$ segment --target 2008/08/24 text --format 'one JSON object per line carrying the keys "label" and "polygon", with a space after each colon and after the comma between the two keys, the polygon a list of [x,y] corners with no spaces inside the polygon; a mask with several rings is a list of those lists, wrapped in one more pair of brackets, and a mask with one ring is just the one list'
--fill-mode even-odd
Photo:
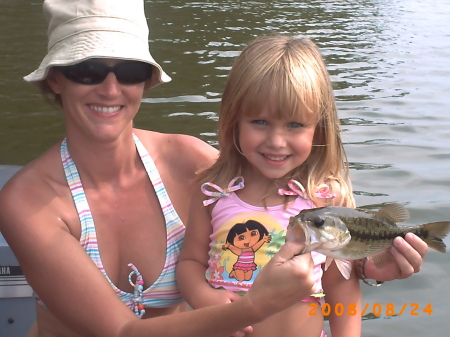
{"label": "2008/08/24 text", "polygon": [[345,314],[352,316],[359,315],[363,316],[369,314],[380,316],[384,314],[387,316],[399,316],[406,315],[417,316],[423,314],[432,315],[433,311],[431,302],[422,307],[416,303],[404,303],[401,305],[396,305],[393,303],[384,304],[378,303],[371,304],[365,303],[360,310],[355,303],[346,304],[338,303],[333,307],[328,303],[324,303],[321,307],[316,301],[309,304],[310,309],[309,314],[314,315],[322,314],[324,317],[334,314],[337,316],[341,316]]}

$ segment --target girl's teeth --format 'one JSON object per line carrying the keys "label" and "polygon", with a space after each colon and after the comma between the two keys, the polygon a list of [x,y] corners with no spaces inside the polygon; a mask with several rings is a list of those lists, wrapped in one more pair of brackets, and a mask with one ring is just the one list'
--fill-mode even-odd
{"label": "girl's teeth", "polygon": [[277,161],[282,161],[286,159],[287,157],[288,156],[277,157],[266,155],[264,156],[270,160]]}
{"label": "girl's teeth", "polygon": [[95,106],[91,105],[90,108],[96,111],[103,113],[113,113],[118,111],[121,107],[122,106],[109,107],[105,107]]}

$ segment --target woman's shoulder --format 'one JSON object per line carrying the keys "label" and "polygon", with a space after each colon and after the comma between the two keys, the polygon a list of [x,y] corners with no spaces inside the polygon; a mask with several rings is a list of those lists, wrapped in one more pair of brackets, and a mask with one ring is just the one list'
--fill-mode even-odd
{"label": "woman's shoulder", "polygon": [[48,194],[54,194],[59,186],[67,186],[62,173],[61,162],[59,154],[59,144],[56,144],[43,154],[28,164],[23,167],[18,171],[8,180],[0,191],[1,199],[2,204],[7,199],[12,199],[16,202],[25,201],[34,198],[41,201]]}
{"label": "woman's shoulder", "polygon": [[198,164],[203,163],[208,166],[212,164],[218,157],[218,150],[207,143],[196,137],[183,134],[175,134],[161,133],[152,131],[140,130],[135,130],[135,133],[150,153],[152,157],[164,156],[166,160],[172,161],[180,163],[181,160],[184,165],[191,163],[198,165]]}
{"label": "woman's shoulder", "polygon": [[67,200],[67,183],[64,176],[59,155],[59,144],[53,147],[39,157],[23,167],[13,176],[7,181],[0,191],[0,229],[4,230],[7,227],[13,227],[17,225],[26,223],[28,227],[28,219],[48,219],[52,213],[57,218],[63,218],[64,211],[61,200]]}

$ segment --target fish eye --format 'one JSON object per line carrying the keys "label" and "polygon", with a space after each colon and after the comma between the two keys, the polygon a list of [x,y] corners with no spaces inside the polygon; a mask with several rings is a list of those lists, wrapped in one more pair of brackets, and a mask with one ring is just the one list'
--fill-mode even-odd
{"label": "fish eye", "polygon": [[317,217],[313,219],[313,222],[314,226],[319,228],[319,227],[323,226],[323,225],[325,221],[325,220],[319,217]]}

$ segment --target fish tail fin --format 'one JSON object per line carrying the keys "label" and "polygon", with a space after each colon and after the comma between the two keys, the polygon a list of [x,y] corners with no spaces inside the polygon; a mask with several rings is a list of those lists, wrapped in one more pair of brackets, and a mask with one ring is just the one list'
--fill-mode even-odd
{"label": "fish tail fin", "polygon": [[428,223],[423,225],[424,232],[425,232],[422,238],[428,245],[429,247],[434,249],[445,254],[446,250],[446,246],[442,239],[446,237],[450,230],[450,221],[443,221],[439,222]]}

